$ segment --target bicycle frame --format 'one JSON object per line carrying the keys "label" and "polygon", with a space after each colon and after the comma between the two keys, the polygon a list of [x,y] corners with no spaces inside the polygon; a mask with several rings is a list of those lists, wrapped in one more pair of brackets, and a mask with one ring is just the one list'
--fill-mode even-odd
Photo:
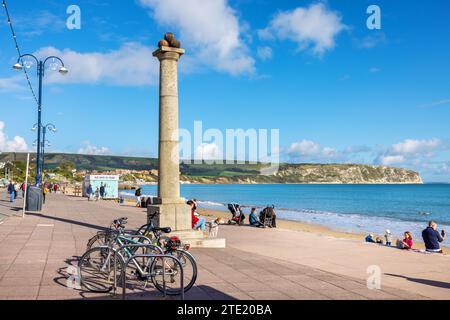
{"label": "bicycle frame", "polygon": [[[163,266],[164,264],[164,259],[171,259],[175,261],[179,268],[180,272],[180,282],[181,300],[184,300],[184,271],[183,266],[179,259],[171,255],[165,254],[143,254],[133,255],[125,261],[123,255],[119,252],[123,249],[130,248],[141,248],[156,247],[151,244],[126,244],[121,247],[117,249],[104,246],[104,248],[112,249],[113,253],[109,253],[107,260],[109,260],[112,254],[117,255],[121,258],[124,263],[124,267],[121,272],[122,278],[122,299],[125,300],[126,294],[126,270],[128,267],[129,263],[133,261],[141,275],[142,276],[151,276],[151,273],[145,273],[145,271],[141,269],[140,265],[136,262],[136,258],[150,258],[149,261],[158,258],[162,259]],[[117,264],[114,264],[114,282],[113,291],[114,295],[116,294],[117,286]],[[163,269],[164,296],[166,296],[166,291],[165,282],[166,272],[164,266]]]}

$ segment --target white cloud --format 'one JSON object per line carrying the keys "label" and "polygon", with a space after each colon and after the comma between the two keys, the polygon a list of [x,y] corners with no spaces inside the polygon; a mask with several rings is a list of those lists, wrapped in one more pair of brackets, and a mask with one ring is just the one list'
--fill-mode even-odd
{"label": "white cloud", "polygon": [[396,164],[400,164],[405,162],[405,157],[401,155],[380,155],[375,161],[375,163],[384,165],[388,166]]}
{"label": "white cloud", "polygon": [[21,91],[25,89],[24,85],[26,82],[24,75],[20,74],[22,75],[16,75],[11,77],[5,78],[0,78],[0,92],[12,92]]}
{"label": "white cloud", "polygon": [[56,72],[49,71],[46,75],[46,80],[50,83],[105,83],[114,85],[137,86],[143,85],[156,84],[159,70],[158,61],[152,55],[153,49],[138,43],[130,42],[123,45],[118,49],[104,53],[96,52],[92,52],[82,53],[67,49],[61,51],[53,47],[41,48],[36,54],[39,56],[46,56],[55,55],[60,57],[64,62],[69,71],[67,75],[63,76]]}
{"label": "white cloud", "polygon": [[273,51],[271,47],[267,46],[263,46],[265,47],[258,47],[257,49],[257,53],[260,59],[264,61],[269,60],[271,59],[273,55]]}
{"label": "white cloud", "polygon": [[31,37],[39,36],[45,32],[61,32],[66,30],[66,22],[65,20],[67,16],[63,14],[55,14],[49,11],[43,10],[45,11],[34,12],[26,11],[26,14],[17,17],[13,22],[16,27],[20,30],[20,34],[24,36]]}
{"label": "white cloud", "polygon": [[363,49],[371,49],[377,46],[386,42],[387,41],[385,33],[379,32],[378,33],[372,34],[360,40],[356,40],[357,42],[357,46]]}
{"label": "white cloud", "polygon": [[152,17],[163,26],[177,29],[179,33],[178,37],[182,42],[182,46],[187,48],[189,54],[193,56],[194,63],[211,67],[217,70],[235,75],[240,74],[252,74],[254,70],[254,59],[249,55],[248,48],[243,38],[244,24],[240,23],[236,13],[229,5],[227,0],[182,0],[139,0],[142,6],[151,9]]}
{"label": "white cloud", "polygon": [[318,144],[312,141],[308,140],[303,140],[301,141],[292,143],[290,147],[289,147],[287,151],[288,155],[292,158],[298,158],[304,156],[311,156],[318,155],[321,151],[321,146]]}
{"label": "white cloud", "polygon": [[423,167],[422,160],[425,158],[432,158],[436,156],[438,151],[445,150],[446,146],[442,141],[436,138],[428,140],[408,139],[392,145],[384,151],[381,151],[375,159],[373,163],[387,165],[398,164],[403,163],[403,164],[415,167],[421,164]]}
{"label": "white cloud", "polygon": [[28,147],[26,142],[25,139],[19,136],[15,136],[12,140],[9,140],[7,135],[4,132],[5,127],[5,123],[1,121],[0,122],[0,152],[24,152],[28,150]]}
{"label": "white cloud", "polygon": [[218,145],[214,143],[203,143],[197,147],[195,151],[194,158],[197,160],[223,160],[223,154]]}
{"label": "white cloud", "polygon": [[441,141],[435,138],[430,140],[420,140],[408,139],[402,142],[393,145],[390,149],[390,153],[394,154],[423,156],[431,153],[441,146]]}
{"label": "white cloud", "polygon": [[313,53],[321,55],[335,47],[335,39],[339,33],[348,28],[342,23],[342,19],[339,13],[328,9],[323,3],[315,3],[306,8],[300,7],[290,11],[285,11],[277,13],[266,28],[258,31],[260,38],[265,39],[277,38],[283,40],[288,39],[297,43],[300,50],[311,49]]}
{"label": "white cloud", "polygon": [[105,147],[98,147],[94,145],[93,145],[88,141],[85,142],[81,144],[85,145],[77,151],[79,154],[94,155],[106,155],[111,153],[109,148]]}
{"label": "white cloud", "polygon": [[423,108],[428,108],[437,106],[450,104],[450,99],[445,99],[436,101],[426,104],[421,105],[418,107]]}

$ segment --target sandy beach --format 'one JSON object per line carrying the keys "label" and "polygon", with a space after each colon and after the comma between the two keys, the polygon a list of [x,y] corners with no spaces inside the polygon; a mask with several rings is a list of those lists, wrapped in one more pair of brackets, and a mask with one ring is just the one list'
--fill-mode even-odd
{"label": "sandy beach", "polygon": [[[277,219],[277,228],[282,229],[304,232],[315,234],[323,236],[328,236],[336,238],[346,239],[358,241],[363,241],[367,234],[360,233],[340,232],[324,226],[296,221]],[[231,217],[230,213],[222,211],[200,208],[198,212],[207,217],[207,220],[213,220],[217,218],[221,218],[227,221]],[[424,243],[416,239],[414,244],[414,248],[420,250],[424,249]],[[446,255],[450,254],[450,248],[446,247],[443,247],[443,250]],[[383,235],[379,235],[375,235],[383,238]]]}
{"label": "sandy beach", "polygon": [[[363,242],[367,234],[362,233],[338,231],[328,227],[316,224],[302,222],[289,220],[277,219],[277,225],[278,229],[282,229],[303,232],[314,234],[321,236],[327,236],[339,239],[345,239]],[[201,215],[205,216],[209,222],[218,218],[222,218],[225,223],[230,219],[231,215],[229,212],[202,208],[197,209]],[[419,250],[424,250],[425,248],[421,239],[414,239],[414,249]],[[135,201],[130,198],[125,199],[125,203],[130,206],[134,206]],[[449,247],[442,246],[445,255],[449,255],[450,251]],[[373,235],[378,236],[384,239],[383,234],[375,234]]]}

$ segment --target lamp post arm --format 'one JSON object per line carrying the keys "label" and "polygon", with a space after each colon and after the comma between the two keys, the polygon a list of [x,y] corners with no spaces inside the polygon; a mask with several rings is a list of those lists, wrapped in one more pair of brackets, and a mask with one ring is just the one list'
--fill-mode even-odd
{"label": "lamp post arm", "polygon": [[37,57],[32,54],[24,54],[20,56],[19,57],[17,63],[18,61],[18,63],[22,61],[24,57],[31,57],[35,60],[38,65],[39,63],[39,61]]}
{"label": "lamp post arm", "polygon": [[51,131],[55,132],[56,130],[56,126],[54,124],[50,123],[44,126],[46,127],[46,128]]}
{"label": "lamp post arm", "polygon": [[62,67],[65,67],[64,62],[59,57],[55,56],[50,56],[48,57],[44,60],[43,66],[44,65],[45,67],[46,62],[50,59],[55,59],[59,61],[61,63]]}

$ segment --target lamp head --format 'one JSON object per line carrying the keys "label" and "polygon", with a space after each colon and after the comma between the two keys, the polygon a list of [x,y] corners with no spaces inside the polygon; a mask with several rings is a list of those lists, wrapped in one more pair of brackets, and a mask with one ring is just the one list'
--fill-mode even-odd
{"label": "lamp head", "polygon": [[23,68],[22,63],[21,65],[18,61],[17,63],[13,65],[13,69],[18,70],[22,70]]}
{"label": "lamp head", "polygon": [[63,66],[63,67],[60,68],[59,71],[60,74],[65,75],[69,72],[69,70]]}

